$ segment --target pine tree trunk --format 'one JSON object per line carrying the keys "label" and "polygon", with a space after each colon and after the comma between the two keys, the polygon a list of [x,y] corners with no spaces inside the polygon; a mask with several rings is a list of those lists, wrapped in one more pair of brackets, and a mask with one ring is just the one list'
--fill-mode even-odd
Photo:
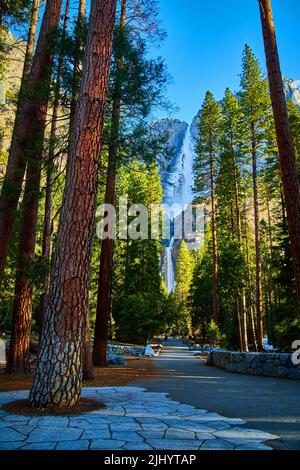
{"label": "pine tree trunk", "polygon": [[[52,212],[52,198],[54,174],[54,168],[55,151],[57,136],[59,105],[62,70],[64,59],[62,47],[59,54],[54,95],[52,118],[50,135],[49,152],[47,162],[46,192],[45,199],[44,221],[42,247],[42,259],[45,264],[49,264],[51,256],[52,234],[52,226],[51,222]],[[39,313],[40,331],[42,328],[43,319],[42,317],[46,305],[50,284],[50,275],[49,271],[45,275],[43,292],[40,299]],[[70,0],[66,1],[62,34],[62,42],[64,41],[67,29],[69,18]]]}
{"label": "pine tree trunk", "polygon": [[[58,27],[62,0],[48,0],[46,5],[37,45],[32,64],[29,75],[20,90],[20,96],[6,171],[0,197],[0,283],[3,278],[7,255],[16,212],[21,192],[28,155],[32,149],[37,150],[36,136],[43,135],[47,116],[47,112],[53,56],[51,51],[54,27]],[[34,20],[31,24],[30,49],[29,58],[33,53],[36,24],[36,15]]]}
{"label": "pine tree trunk", "polygon": [[264,324],[263,317],[262,294],[262,281],[261,260],[260,237],[259,217],[258,196],[257,169],[257,164],[256,145],[254,133],[254,127],[252,124],[252,159],[253,193],[254,215],[255,246],[256,286],[256,309],[257,323],[258,347],[260,351],[263,350]]}
{"label": "pine tree trunk", "polygon": [[[242,251],[241,238],[242,238],[241,217],[239,199],[240,201],[240,195],[238,178],[237,165],[235,155],[233,158],[233,164],[234,186],[234,194],[236,217],[236,229],[237,237],[241,251]],[[244,291],[240,297],[241,313],[241,324],[242,346],[242,350],[246,352],[249,350],[248,343],[248,336],[247,315],[247,311],[246,296]]]}
{"label": "pine tree trunk", "polygon": [[39,195],[40,175],[40,163],[31,159],[27,168],[26,181],[22,211],[20,237],[18,251],[17,267],[13,308],[12,329],[8,370],[11,372],[28,372],[29,368],[28,364],[29,352],[30,331],[32,312],[32,285],[29,273],[34,256]]}
{"label": "pine tree trunk", "polygon": [[86,317],[86,321],[84,337],[83,342],[83,380],[85,381],[94,380],[95,376],[94,372],[91,347],[90,325],[90,321],[89,308]]}
{"label": "pine tree trunk", "polygon": [[243,351],[244,351],[243,343],[242,330],[241,322],[240,309],[239,300],[237,297],[235,306],[236,314],[236,321],[239,337],[240,350]]}
{"label": "pine tree trunk", "polygon": [[[98,282],[98,290],[96,320],[94,334],[93,357],[94,366],[105,366],[107,362],[106,352],[107,348],[108,333],[108,329],[111,305],[111,285],[112,273],[113,251],[113,240],[109,238],[103,239],[101,245],[100,266]],[[108,163],[106,187],[105,204],[114,205],[115,200],[117,168],[118,148],[119,132],[121,108],[121,81],[119,74],[122,67],[122,43],[117,52],[117,65],[116,78],[114,86],[113,107],[112,111],[108,158]],[[124,32],[126,24],[126,0],[122,0],[122,5],[120,29],[122,35]]]}
{"label": "pine tree trunk", "polygon": [[296,286],[298,297],[300,297],[300,194],[299,181],[297,175],[295,152],[289,122],[282,80],[281,70],[276,38],[274,22],[270,0],[259,0],[262,27],[264,40],[270,90],[280,159],[281,175],[286,207],[290,240],[293,260]]}
{"label": "pine tree trunk", "polygon": [[72,130],[74,121],[77,99],[78,101],[79,87],[79,81],[81,61],[80,58],[80,54],[82,46],[81,41],[81,33],[83,29],[85,16],[86,0],[79,0],[79,4],[77,22],[76,27],[75,52],[73,72],[72,83],[72,90],[70,110],[70,135],[72,134]]}
{"label": "pine tree trunk", "polygon": [[74,123],[63,203],[58,232],[49,296],[44,321],[41,345],[34,382],[30,395],[29,402],[32,407],[59,407],[76,405],[80,397],[82,378],[82,365],[83,343],[88,307],[89,277],[94,216],[96,203],[99,158],[104,118],[104,111],[107,95],[116,5],[116,0],[94,0],[92,4],[83,70],[83,75]]}
{"label": "pine tree trunk", "polygon": [[[30,267],[34,258],[40,190],[40,186],[44,129],[40,129],[40,134],[35,134],[35,140],[40,143],[36,148],[31,150],[28,162],[22,212],[20,236],[18,251],[18,258],[14,300],[11,350],[9,368],[11,372],[20,371],[23,366],[26,373],[28,370],[28,350],[30,339],[30,327],[32,315],[32,282],[30,278]],[[51,133],[51,138],[54,139],[56,134],[59,93],[59,87],[55,94],[54,112],[57,114],[53,118]],[[69,0],[67,0],[64,24],[64,33],[66,30],[68,20],[69,4]],[[26,328],[22,328],[23,333],[22,338],[23,346],[18,335],[21,326],[26,324]],[[60,69],[57,73],[61,73],[62,64],[59,64]]]}
{"label": "pine tree trunk", "polygon": [[244,293],[243,293],[241,297],[241,325],[242,337],[243,349],[244,353],[249,351],[248,339],[248,335],[247,316],[247,312],[246,297]]}
{"label": "pine tree trunk", "polygon": [[213,252],[213,319],[217,325],[220,320],[219,315],[219,300],[218,277],[218,249],[217,238],[216,215],[215,188],[215,174],[214,157],[215,156],[211,155],[210,160],[211,199],[211,209],[212,213],[211,216],[212,230]]}
{"label": "pine tree trunk", "polygon": [[256,326],[255,320],[254,309],[251,305],[250,308],[250,319],[252,335],[254,351],[258,352],[257,351],[259,350],[258,347],[257,341]]}

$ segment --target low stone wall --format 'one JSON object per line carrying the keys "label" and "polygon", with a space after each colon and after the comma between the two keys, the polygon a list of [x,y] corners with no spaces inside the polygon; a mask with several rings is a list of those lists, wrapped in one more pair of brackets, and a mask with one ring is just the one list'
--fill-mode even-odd
{"label": "low stone wall", "polygon": [[115,344],[109,344],[107,347],[107,352],[116,355],[121,355],[119,356],[126,355],[132,355],[138,357],[144,357],[145,353],[145,347],[141,346],[127,346]]}
{"label": "low stone wall", "polygon": [[208,354],[207,364],[224,369],[230,372],[251,375],[291,379],[300,380],[300,365],[293,364],[291,354],[267,353],[242,353],[226,351],[213,351]]}

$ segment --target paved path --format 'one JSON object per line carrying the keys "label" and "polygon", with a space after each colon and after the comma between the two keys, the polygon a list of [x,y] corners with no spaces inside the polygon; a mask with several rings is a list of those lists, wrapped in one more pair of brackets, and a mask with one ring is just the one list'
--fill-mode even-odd
{"label": "paved path", "polygon": [[[106,388],[84,388],[82,396],[98,398],[106,405],[105,409],[70,417],[66,416],[34,417],[13,415],[0,410],[0,449],[13,450],[148,450],[227,450],[272,450],[264,444],[275,437],[265,432],[252,430],[243,427],[244,421],[229,418],[174,401],[166,397],[167,393],[152,393],[138,387],[110,387]],[[26,391],[0,393],[0,405],[18,399],[24,399],[29,395]]]}
{"label": "paved path", "polygon": [[162,392],[169,392],[171,398],[190,405],[216,412],[232,417],[242,418],[248,422],[248,426],[278,435],[281,438],[273,443],[275,448],[286,449],[300,449],[300,382],[289,380],[234,374],[208,366],[185,347],[181,340],[169,339],[162,355],[155,359],[155,363],[165,371],[166,375],[162,378],[135,382],[135,385],[144,386],[148,391]]}

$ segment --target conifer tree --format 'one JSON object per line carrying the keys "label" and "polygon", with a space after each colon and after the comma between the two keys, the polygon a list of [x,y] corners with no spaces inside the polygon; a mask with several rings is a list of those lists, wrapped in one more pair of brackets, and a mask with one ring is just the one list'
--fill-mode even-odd
{"label": "conifer tree", "polygon": [[263,348],[264,326],[263,312],[262,277],[260,240],[259,191],[258,183],[259,169],[258,161],[264,153],[266,144],[267,134],[267,130],[270,118],[270,100],[266,81],[263,76],[258,62],[250,48],[246,44],[243,59],[243,68],[241,80],[241,92],[240,94],[241,106],[243,114],[242,119],[245,131],[244,150],[245,154],[249,156],[249,163],[251,160],[252,172],[253,205],[254,219],[255,247],[256,281],[256,308],[258,335],[258,345],[261,351]]}
{"label": "conifer tree", "polygon": [[[114,51],[113,55],[110,94],[109,119],[108,146],[108,156],[105,204],[115,204],[117,173],[122,157],[129,161],[131,156],[139,156],[147,161],[146,154],[150,152],[150,158],[156,157],[147,126],[147,120],[154,106],[160,106],[163,101],[162,97],[163,87],[166,79],[164,65],[161,59],[149,60],[146,56],[146,40],[139,37],[136,31],[126,26],[126,1],[122,0],[121,5],[120,23],[115,32]],[[106,364],[107,327],[110,312],[111,300],[111,288],[113,253],[113,240],[106,238],[101,245],[97,310],[94,339],[93,358],[95,365],[102,366]],[[144,14],[147,19],[149,13],[146,8]]]}
{"label": "conifer tree", "polygon": [[280,160],[281,176],[286,208],[289,233],[290,238],[297,293],[300,299],[300,239],[299,235],[300,231],[300,189],[299,180],[297,174],[295,150],[289,124],[287,109],[282,80],[282,76],[277,44],[273,15],[272,11],[271,0],[259,0],[260,13],[263,33],[267,66],[270,91]]}
{"label": "conifer tree", "polygon": [[176,280],[175,299],[178,311],[178,333],[184,336],[188,336],[191,332],[191,319],[189,305],[189,298],[194,266],[192,254],[189,250],[185,241],[183,239],[180,244],[177,260],[176,269],[176,274],[175,278]]}
{"label": "conifer tree", "polygon": [[204,102],[202,106],[201,111],[198,128],[198,139],[196,148],[197,158],[194,165],[195,191],[201,193],[204,199],[210,200],[211,206],[211,223],[213,250],[214,295],[213,314],[214,321],[218,324],[220,319],[219,316],[219,298],[218,275],[218,253],[217,236],[216,213],[216,204],[215,183],[220,147],[220,136],[222,117],[220,104],[216,101],[211,92],[207,91]]}
{"label": "conifer tree", "polygon": [[26,86],[26,91],[19,103],[12,139],[6,171],[0,195],[0,282],[2,281],[10,240],[26,167],[29,156],[33,162],[41,159],[43,140],[47,115],[47,109],[50,89],[51,73],[53,62],[53,41],[55,37],[54,33],[59,24],[62,0],[47,0],[34,57]]}
{"label": "conifer tree", "polygon": [[[32,155],[28,162],[25,183],[24,195],[22,203],[22,211],[18,255],[13,312],[12,331],[12,340],[10,350],[10,359],[9,368],[10,372],[23,370],[27,373],[28,369],[30,331],[30,325],[32,313],[32,281],[30,278],[30,265],[34,259],[40,194],[40,186],[42,163],[42,159],[39,151],[36,155]],[[60,82],[60,78],[62,63],[62,55],[59,60],[59,64],[54,101],[50,140],[50,158],[53,159],[54,149],[53,147],[56,134],[58,111]],[[65,32],[67,27],[70,2],[71,1],[67,0],[65,10],[63,30]]]}
{"label": "conifer tree", "polygon": [[[242,243],[241,222],[242,213],[241,208],[242,203],[241,198],[242,184],[241,180],[242,176],[240,144],[242,140],[241,111],[239,102],[236,96],[227,88],[222,104],[222,112],[223,116],[219,173],[217,179],[217,186],[216,190],[218,201],[218,229],[220,249],[223,255],[222,259],[225,261],[224,254],[226,250],[234,254],[235,260],[233,267],[235,266],[237,271],[225,272],[223,277],[222,286],[223,291],[233,292],[232,278],[230,280],[230,273],[236,278],[240,278],[240,287],[244,284],[241,278],[241,264],[237,264],[237,258],[243,259],[242,251],[243,249]],[[236,317],[240,338],[240,344],[241,350],[248,351],[247,315],[246,296],[245,290],[238,288],[236,294],[241,293],[240,297],[237,295],[231,308],[236,311]],[[227,285],[232,287],[228,289],[226,285],[228,279]]]}
{"label": "conifer tree", "polygon": [[89,311],[88,293],[93,225],[96,203],[99,157],[104,119],[104,111],[107,95],[116,5],[116,0],[104,0],[100,2],[93,0],[91,7],[89,28],[85,51],[82,80],[71,140],[70,155],[67,172],[67,177],[54,257],[50,291],[44,321],[41,345],[33,386],[30,395],[29,402],[32,407],[59,407],[76,405],[80,397],[82,378],[82,357],[87,315]]}
{"label": "conifer tree", "polygon": [[292,135],[294,145],[296,160],[297,170],[299,182],[300,180],[300,110],[298,105],[293,102],[293,100],[289,99],[287,103],[289,118],[289,123]]}
{"label": "conifer tree", "polygon": [[[165,326],[165,300],[162,288],[162,278],[160,272],[160,263],[161,245],[159,240],[145,239],[116,240],[114,263],[113,292],[112,298],[113,314],[116,325],[117,335],[122,341],[140,342],[144,343],[152,336],[162,331]],[[135,158],[129,165],[121,167],[118,179],[118,196],[127,195],[129,207],[135,204],[144,204],[150,212],[151,204],[160,204],[163,196],[160,178],[156,166],[152,164],[149,168]],[[128,225],[134,222],[135,216],[129,216]],[[150,236],[150,220],[148,220],[146,230]]]}

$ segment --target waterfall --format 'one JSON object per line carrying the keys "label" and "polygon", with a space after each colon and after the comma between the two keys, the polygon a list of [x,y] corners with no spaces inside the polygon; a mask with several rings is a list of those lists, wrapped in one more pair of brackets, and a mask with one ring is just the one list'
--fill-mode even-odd
{"label": "waterfall", "polygon": [[175,288],[175,273],[172,256],[172,250],[174,243],[174,237],[171,238],[169,246],[165,249],[166,257],[166,284],[168,292],[174,292]]}
{"label": "waterfall", "polygon": [[191,129],[192,128],[188,127],[183,143],[179,158],[179,162],[176,179],[178,183],[174,188],[174,194],[173,198],[172,203],[176,203],[182,205],[183,207],[189,204],[193,201],[194,195],[192,189],[194,184],[193,171],[193,166],[195,154],[193,149],[193,145],[191,133]]}
{"label": "waterfall", "polygon": [[[193,150],[193,145],[190,126],[186,132],[179,158],[173,175],[174,185],[174,190],[172,200],[168,202],[171,204],[181,204],[182,210],[185,210],[187,205],[193,201],[194,196],[192,190],[194,184],[193,173],[193,166],[195,154]],[[175,288],[175,271],[172,256],[172,249],[175,241],[173,237],[170,241],[169,245],[165,250],[165,262],[164,277],[168,292],[174,292]]]}

